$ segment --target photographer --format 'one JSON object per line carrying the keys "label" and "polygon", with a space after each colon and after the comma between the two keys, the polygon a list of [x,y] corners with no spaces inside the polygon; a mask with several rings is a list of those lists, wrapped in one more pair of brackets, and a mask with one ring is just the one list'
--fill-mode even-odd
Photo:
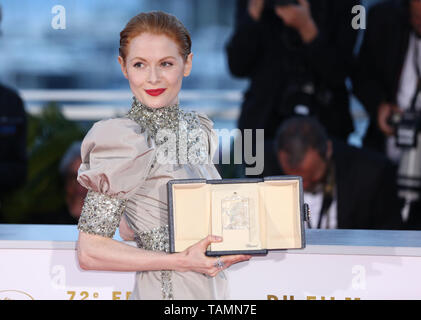
{"label": "photographer", "polygon": [[[245,95],[238,124],[239,129],[265,129],[265,150],[274,150],[270,145],[273,141],[276,129],[282,120],[295,114],[309,114],[317,117],[325,126],[330,134],[345,141],[354,128],[349,110],[348,92],[345,85],[352,59],[357,33],[351,26],[353,6],[360,3],[356,0],[320,0],[314,1],[300,0],[292,5],[291,1],[263,0],[238,0],[237,5],[235,31],[226,46],[230,71],[234,76],[250,78],[251,82]],[[268,167],[268,158],[265,153],[265,168],[264,175],[268,175],[280,169]],[[271,154],[272,163],[276,163],[276,157]]]}
{"label": "photographer", "polygon": [[414,95],[417,81],[416,66],[414,53],[420,42],[421,30],[421,0],[392,0],[375,5],[370,9],[367,21],[367,27],[357,61],[357,67],[353,79],[354,91],[359,100],[363,103],[371,118],[371,122],[364,139],[364,145],[388,154],[391,159],[398,160],[397,150],[394,148],[393,135],[395,131],[389,120],[393,113],[399,113],[410,106],[411,99]]}
{"label": "photographer", "polygon": [[[398,181],[400,188],[400,195],[406,199],[406,208],[402,213],[409,229],[421,229],[421,214],[417,213],[421,208],[420,195],[421,171],[421,144],[419,137],[419,128],[421,104],[420,94],[421,82],[420,74],[421,62],[421,0],[396,0],[381,3],[372,7],[369,12],[366,31],[357,62],[357,66],[353,79],[354,90],[356,95],[364,105],[370,116],[371,120],[364,141],[364,145],[380,151],[399,164]],[[407,138],[409,133],[413,137],[402,144],[402,138]]]}

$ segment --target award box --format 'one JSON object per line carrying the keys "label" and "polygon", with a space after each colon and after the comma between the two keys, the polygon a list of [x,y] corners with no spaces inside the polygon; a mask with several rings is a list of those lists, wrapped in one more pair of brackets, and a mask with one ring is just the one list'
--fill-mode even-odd
{"label": "award box", "polygon": [[308,218],[309,212],[308,205],[303,202],[302,178],[298,176],[275,176],[266,178],[244,179],[221,179],[217,180],[195,179],[182,179],[170,180],[167,185],[168,192],[170,253],[180,252],[211,234],[223,237],[223,242],[213,243],[207,248],[206,255],[215,256],[231,254],[267,254],[268,250],[295,249],[301,249],[305,247],[305,238],[304,223]]}

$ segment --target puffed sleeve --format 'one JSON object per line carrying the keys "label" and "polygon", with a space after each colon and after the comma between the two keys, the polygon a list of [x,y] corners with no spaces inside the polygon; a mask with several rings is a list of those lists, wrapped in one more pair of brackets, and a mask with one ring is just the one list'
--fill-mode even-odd
{"label": "puffed sleeve", "polygon": [[145,180],[153,160],[155,152],[155,146],[138,124],[130,119],[118,118],[116,119],[103,120],[94,124],[83,140],[81,148],[82,163],[78,172],[78,182],[88,190],[78,225],[80,231],[112,238],[118,226],[127,200]]}

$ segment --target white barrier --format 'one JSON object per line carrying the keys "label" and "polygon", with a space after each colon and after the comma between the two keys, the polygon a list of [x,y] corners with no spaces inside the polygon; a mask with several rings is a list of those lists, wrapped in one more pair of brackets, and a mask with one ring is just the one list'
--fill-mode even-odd
{"label": "white barrier", "polygon": [[[376,231],[354,230],[306,230],[307,248],[302,250],[275,252],[263,257],[255,257],[248,262],[235,265],[229,269],[231,299],[292,299],[296,300],[313,299],[321,300],[366,299],[421,299],[421,277],[418,272],[421,268],[421,231]],[[108,300],[115,299],[125,300],[130,296],[134,281],[134,273],[121,272],[85,271],[80,269],[76,260],[75,241],[77,237],[76,226],[50,225],[12,225],[2,224],[0,228],[0,299]]]}

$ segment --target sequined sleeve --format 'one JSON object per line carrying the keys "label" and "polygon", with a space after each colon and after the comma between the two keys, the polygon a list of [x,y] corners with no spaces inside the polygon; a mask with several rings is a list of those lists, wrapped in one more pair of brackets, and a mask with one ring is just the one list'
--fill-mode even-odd
{"label": "sequined sleeve", "polygon": [[129,119],[119,118],[97,122],[88,133],[82,143],[81,152],[82,162],[78,174],[78,182],[89,190],[86,197],[78,225],[79,230],[88,233],[100,235],[106,237],[113,237],[115,232],[119,225],[127,201],[141,185],[146,178],[154,157],[154,145],[149,141],[147,136],[135,122]]}
{"label": "sequined sleeve", "polygon": [[112,238],[114,236],[115,232],[119,225],[122,214],[124,211],[126,200],[114,198],[91,190],[89,190],[87,194],[78,224],[78,228],[79,230],[87,233],[99,235]]}

